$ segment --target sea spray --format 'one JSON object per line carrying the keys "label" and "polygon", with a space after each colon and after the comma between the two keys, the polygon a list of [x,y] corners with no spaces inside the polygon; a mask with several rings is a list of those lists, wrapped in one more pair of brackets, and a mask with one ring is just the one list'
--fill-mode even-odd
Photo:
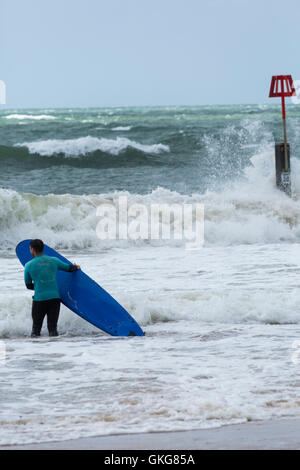
{"label": "sea spray", "polygon": [[[202,194],[185,195],[162,188],[158,188],[145,195],[123,192],[83,195],[62,194],[34,195],[0,188],[0,197],[1,249],[13,248],[21,239],[39,236],[54,248],[75,249],[108,247],[124,247],[144,243],[159,246],[174,245],[183,247],[186,240],[151,240],[151,237],[125,240],[99,240],[96,230],[99,219],[97,212],[102,205],[113,205],[117,207],[120,198],[127,196],[128,204],[142,204],[150,213],[152,204],[183,205],[204,205],[204,243],[208,245],[223,245],[288,242],[297,242],[300,238],[300,208],[297,195],[300,191],[299,181],[296,177],[293,182],[295,195],[294,199],[288,198],[275,188],[271,152],[266,152],[253,157],[250,166],[246,168],[240,179],[233,182],[220,191],[207,191]],[[299,164],[298,160],[292,159],[296,174]],[[179,224],[175,217],[174,224]]]}

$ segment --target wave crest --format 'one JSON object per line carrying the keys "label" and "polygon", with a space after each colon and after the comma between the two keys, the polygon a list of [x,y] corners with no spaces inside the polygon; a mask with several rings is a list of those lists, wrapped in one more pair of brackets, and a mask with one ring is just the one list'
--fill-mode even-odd
{"label": "wave crest", "polygon": [[129,148],[138,150],[144,153],[157,154],[170,151],[169,146],[160,143],[158,144],[142,144],[124,137],[118,137],[115,139],[100,138],[89,136],[73,139],[52,139],[41,141],[31,142],[27,142],[15,144],[16,147],[26,147],[31,154],[37,154],[49,157],[60,154],[63,154],[67,157],[78,157],[99,151],[113,155],[118,155]]}
{"label": "wave crest", "polygon": [[5,119],[14,120],[52,120],[56,119],[56,117],[51,115],[39,115],[21,114],[12,114],[4,116]]}

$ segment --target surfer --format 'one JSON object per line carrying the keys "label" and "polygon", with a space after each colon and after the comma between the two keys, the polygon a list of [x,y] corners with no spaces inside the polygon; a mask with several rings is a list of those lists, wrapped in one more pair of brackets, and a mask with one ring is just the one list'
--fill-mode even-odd
{"label": "surfer", "polygon": [[73,272],[81,268],[75,264],[70,265],[55,257],[48,256],[44,254],[44,244],[42,240],[36,239],[30,242],[30,251],[34,259],[26,263],[24,273],[24,279],[26,287],[34,291],[32,306],[32,317],[33,323],[31,337],[35,337],[40,336],[42,326],[45,315],[47,315],[47,324],[49,336],[58,336],[57,326],[60,308],[60,297],[56,279],[57,270],[62,270],[68,272]]}

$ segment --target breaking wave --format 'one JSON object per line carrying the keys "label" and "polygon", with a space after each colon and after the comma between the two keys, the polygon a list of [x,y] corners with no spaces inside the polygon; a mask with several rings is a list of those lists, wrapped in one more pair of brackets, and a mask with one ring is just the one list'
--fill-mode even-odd
{"label": "breaking wave", "polygon": [[56,119],[56,117],[51,115],[40,115],[22,114],[11,114],[3,117],[6,119],[13,120],[52,120]]}
{"label": "breaking wave", "polygon": [[100,138],[89,136],[73,139],[52,139],[41,141],[31,142],[27,142],[15,144],[16,147],[26,147],[31,154],[38,154],[42,156],[50,157],[56,155],[62,154],[66,157],[77,157],[87,155],[99,151],[116,156],[130,148],[146,153],[157,154],[170,151],[169,146],[161,144],[142,144],[124,137],[118,137],[115,139]]}
{"label": "breaking wave", "polygon": [[[299,203],[300,183],[300,163],[297,159],[292,160],[294,171],[293,185],[294,199],[289,198],[275,187],[273,167],[273,154],[271,150],[255,156],[251,161],[252,165],[246,168],[242,177],[221,191],[207,191],[202,194],[185,195],[162,188],[158,188],[145,195],[133,194],[125,191],[101,194],[82,195],[62,194],[37,195],[5,189],[0,189],[0,221],[1,227],[0,240],[2,249],[11,249],[22,239],[34,237],[43,238],[45,242],[57,248],[70,249],[78,249],[102,247],[122,247],[140,243],[158,245],[169,244],[181,246],[187,240],[151,240],[150,234],[142,239],[112,240],[98,240],[96,230],[99,219],[97,208],[111,205],[118,212],[119,196],[127,197],[128,205],[141,204],[150,216],[152,204],[178,204],[181,208],[185,204],[195,205],[200,204],[204,205],[204,223],[205,245],[225,245],[286,242],[300,242],[300,207]],[[172,225],[183,223],[175,214]]]}

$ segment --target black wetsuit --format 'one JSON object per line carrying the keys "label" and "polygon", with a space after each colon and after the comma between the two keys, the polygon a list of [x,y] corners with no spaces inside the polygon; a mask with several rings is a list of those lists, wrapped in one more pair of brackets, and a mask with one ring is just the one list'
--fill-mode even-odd
{"label": "black wetsuit", "polygon": [[59,292],[56,280],[57,271],[62,270],[68,272],[72,272],[77,270],[77,266],[66,264],[57,258],[41,254],[26,264],[24,276],[26,287],[35,291],[32,306],[32,317],[33,323],[31,337],[40,336],[44,318],[47,314],[47,325],[50,336],[58,336],[57,327],[60,309],[60,303]]}

